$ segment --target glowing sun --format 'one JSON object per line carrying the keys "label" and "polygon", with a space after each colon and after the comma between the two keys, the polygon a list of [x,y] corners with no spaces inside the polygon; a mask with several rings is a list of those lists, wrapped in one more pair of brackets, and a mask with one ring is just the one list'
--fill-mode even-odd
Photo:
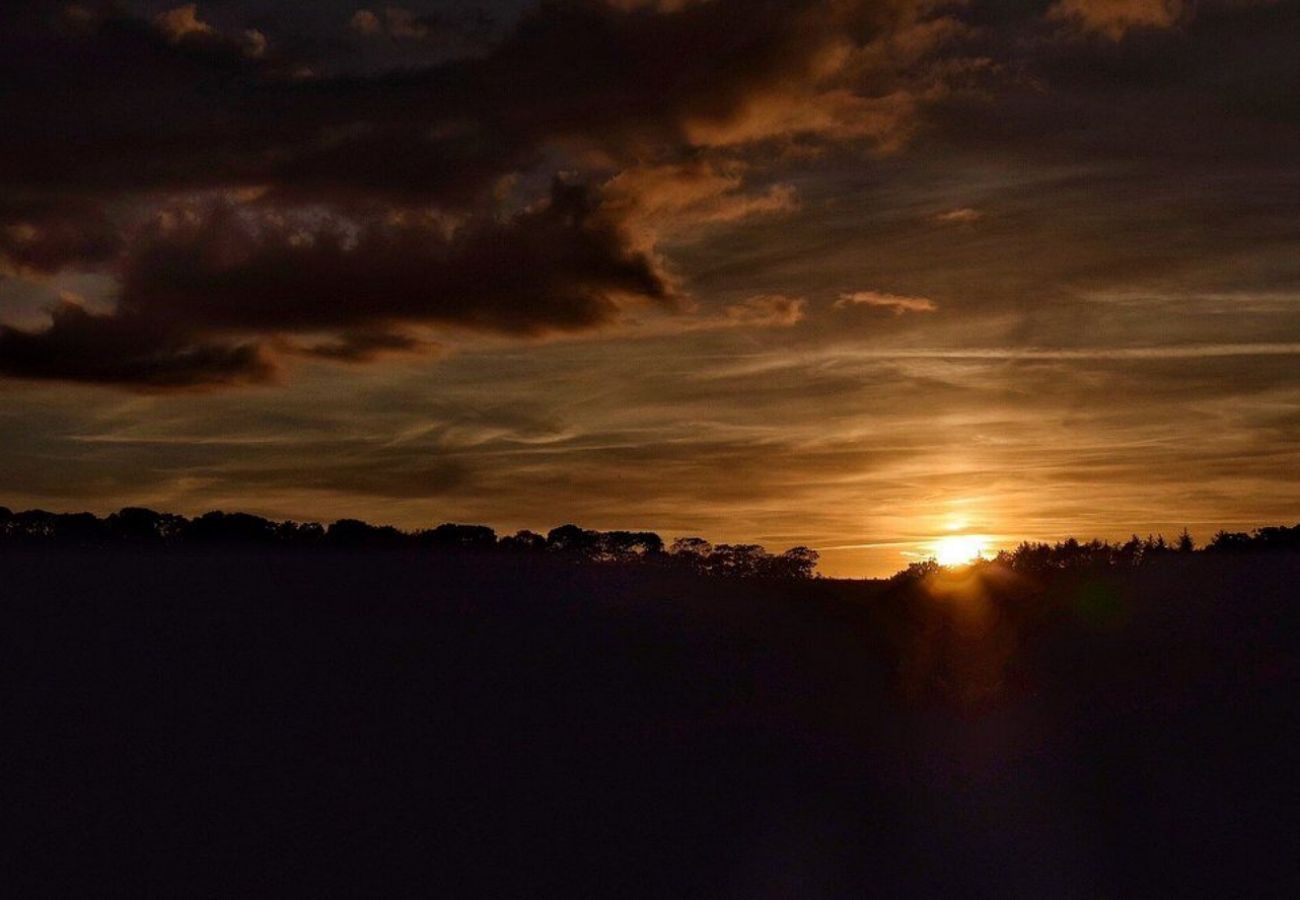
{"label": "glowing sun", "polygon": [[969,563],[982,556],[987,547],[986,541],[981,536],[965,535],[955,535],[938,539],[934,544],[934,553],[936,561],[941,565],[948,566],[957,566]]}

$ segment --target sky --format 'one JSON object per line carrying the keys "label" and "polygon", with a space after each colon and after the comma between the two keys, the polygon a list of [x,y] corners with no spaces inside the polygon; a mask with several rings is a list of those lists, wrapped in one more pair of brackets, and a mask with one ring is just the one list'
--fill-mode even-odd
{"label": "sky", "polygon": [[562,0],[495,2],[32,2],[9,0],[0,10],[0,505],[105,513],[132,504],[194,515],[215,508],[317,522],[349,516],[413,529],[452,520],[543,531],[563,523],[819,549],[825,575],[885,576],[930,553],[944,536],[979,535],[990,550],[1030,540],[1190,531],[1197,537],[1300,519],[1300,1],[1292,0],[971,0]]}

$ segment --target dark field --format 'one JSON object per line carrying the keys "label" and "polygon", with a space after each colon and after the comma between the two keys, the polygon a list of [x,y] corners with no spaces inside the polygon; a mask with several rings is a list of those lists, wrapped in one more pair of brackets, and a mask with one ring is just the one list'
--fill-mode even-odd
{"label": "dark field", "polygon": [[409,555],[29,551],[0,555],[0,657],[4,728],[3,805],[10,827],[0,878],[10,896],[217,896],[770,897],[951,896],[992,897],[1294,896],[1300,891],[1296,727],[1300,720],[1300,561],[1291,556],[1173,558],[1127,573],[1031,582],[994,568],[926,583],[732,580],[638,569],[554,564],[545,559],[440,561]]}

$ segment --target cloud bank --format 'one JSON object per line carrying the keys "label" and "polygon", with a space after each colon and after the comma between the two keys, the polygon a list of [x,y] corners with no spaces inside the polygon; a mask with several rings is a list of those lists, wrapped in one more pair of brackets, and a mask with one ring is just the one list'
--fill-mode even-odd
{"label": "cloud bank", "polygon": [[[184,4],[149,15],[115,3],[12,4],[0,16],[0,53],[6,61],[6,126],[0,136],[0,272],[36,278],[65,271],[100,272],[117,282],[113,313],[57,307],[47,329],[33,332],[0,322],[0,372],[12,376],[156,387],[264,380],[287,350],[357,361],[428,344],[408,336],[414,326],[529,336],[606,327],[627,304],[683,309],[657,244],[668,234],[797,210],[797,191],[780,183],[749,190],[753,148],[769,144],[777,154],[848,142],[895,149],[913,134],[918,107],[943,84],[929,57],[961,27],[943,12],[915,4],[797,0],[619,3],[544,2],[503,28],[489,11],[450,18],[391,6],[353,9],[332,43],[314,42],[238,14],[240,8]],[[422,65],[406,54],[415,45],[444,45]],[[373,54],[362,68],[347,54]]]}
{"label": "cloud bank", "polygon": [[[678,250],[709,242],[743,260],[745,229],[770,229],[807,211],[804,190],[826,177],[850,181],[945,153],[1061,163],[1152,165],[1225,196],[1208,164],[1264,180],[1295,159],[1294,4],[1203,4],[1195,12],[1174,0],[1062,0],[1049,7],[1012,3],[997,11],[927,0],[549,0],[514,14],[504,4],[440,14],[399,4],[315,7],[287,17],[251,0],[160,7],[88,0],[75,3],[8,3],[0,13],[5,121],[0,140],[0,276],[37,284],[75,272],[106,278],[105,309],[52,305],[48,328],[32,330],[0,317],[0,372],[11,377],[112,383],[144,389],[266,381],[298,354],[355,363],[443,347],[458,333],[529,337],[609,329],[633,310],[782,325],[808,313],[738,314],[735,297],[807,297],[802,285],[751,283],[716,298],[702,293],[719,264]],[[825,289],[838,305],[924,313],[950,302],[910,265],[899,295],[855,293],[851,283]],[[970,233],[998,227],[973,198],[916,214]],[[1262,220],[1264,187],[1246,188],[1227,201]]]}

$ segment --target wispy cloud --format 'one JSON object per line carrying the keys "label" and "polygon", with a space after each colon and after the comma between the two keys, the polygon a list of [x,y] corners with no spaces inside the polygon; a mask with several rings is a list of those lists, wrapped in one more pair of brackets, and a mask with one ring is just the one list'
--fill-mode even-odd
{"label": "wispy cloud", "polygon": [[1034,360],[1155,360],[1233,357],[1300,355],[1300,342],[1291,343],[1213,344],[1170,346],[1061,348],[906,348],[852,351],[853,355],[863,358],[891,359],[926,358],[945,359]]}
{"label": "wispy cloud", "polygon": [[984,217],[983,213],[977,209],[969,207],[961,207],[935,214],[932,218],[934,222],[942,224],[970,224],[980,220]]}
{"label": "wispy cloud", "polygon": [[848,309],[858,307],[866,307],[887,310],[898,316],[910,313],[923,313],[936,311],[938,307],[935,302],[925,297],[907,296],[871,291],[861,291],[850,293],[844,293],[835,301],[834,309]]}

